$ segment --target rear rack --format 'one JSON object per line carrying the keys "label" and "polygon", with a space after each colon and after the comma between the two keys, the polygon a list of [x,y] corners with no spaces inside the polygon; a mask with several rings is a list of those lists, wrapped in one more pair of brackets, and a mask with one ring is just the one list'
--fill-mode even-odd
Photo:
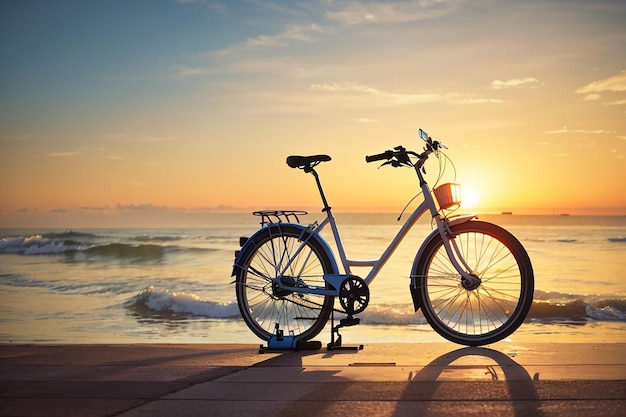
{"label": "rear rack", "polygon": [[298,216],[307,215],[308,213],[307,211],[295,210],[262,210],[260,211],[256,211],[251,214],[262,217],[261,218],[260,226],[264,226],[276,223],[291,222],[293,218],[297,223],[301,223]]}

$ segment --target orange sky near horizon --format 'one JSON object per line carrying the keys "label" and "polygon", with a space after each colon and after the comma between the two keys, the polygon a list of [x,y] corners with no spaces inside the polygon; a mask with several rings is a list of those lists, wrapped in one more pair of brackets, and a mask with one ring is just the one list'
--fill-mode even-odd
{"label": "orange sky near horizon", "polygon": [[[0,23],[3,35],[0,96],[0,227],[68,227],[188,225],[210,212],[244,212],[267,208],[321,208],[313,178],[284,164],[289,154],[330,154],[334,159],[318,168],[330,202],[336,212],[399,212],[418,190],[413,171],[406,169],[378,169],[378,164],[366,164],[364,157],[400,145],[419,151],[423,145],[416,134],[420,127],[446,144],[457,175],[449,163],[443,180],[455,180],[479,197],[472,211],[532,214],[626,215],[626,3],[619,1],[400,1],[238,2],[156,0],[83,5],[80,1],[0,3]],[[428,179],[436,180],[437,162],[427,165]]]}

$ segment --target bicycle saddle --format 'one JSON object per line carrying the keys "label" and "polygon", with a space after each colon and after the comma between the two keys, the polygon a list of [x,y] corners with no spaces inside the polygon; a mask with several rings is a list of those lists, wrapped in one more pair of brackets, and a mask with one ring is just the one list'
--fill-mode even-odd
{"label": "bicycle saddle", "polygon": [[286,160],[287,165],[292,168],[301,168],[306,170],[311,168],[321,162],[331,161],[331,157],[328,155],[313,155],[311,156],[288,156]]}

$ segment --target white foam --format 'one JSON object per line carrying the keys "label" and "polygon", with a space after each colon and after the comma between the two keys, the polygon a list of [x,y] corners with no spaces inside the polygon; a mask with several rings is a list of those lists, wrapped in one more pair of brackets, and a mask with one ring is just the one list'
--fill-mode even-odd
{"label": "white foam", "polygon": [[212,318],[227,318],[236,317],[240,315],[238,307],[236,302],[226,303],[221,303],[204,300],[192,293],[178,292],[171,292],[166,289],[158,289],[150,286],[138,294],[137,299],[152,310],[165,312],[166,311],[177,313],[194,315]]}
{"label": "white foam", "polygon": [[427,322],[421,313],[415,312],[411,305],[400,306],[380,305],[370,305],[364,312],[359,315],[363,322],[369,324],[388,324],[392,325],[411,324],[423,324]]}
{"label": "white foam", "polygon": [[592,318],[597,320],[608,321],[626,321],[626,312],[621,311],[614,307],[609,305],[601,307],[594,307],[588,303],[586,306],[586,312],[588,316]]}
{"label": "white foam", "polygon": [[19,254],[28,255],[57,254],[74,250],[84,250],[89,246],[78,244],[68,244],[68,240],[42,237],[40,234],[26,237],[17,237],[7,238],[0,240],[0,254]]}

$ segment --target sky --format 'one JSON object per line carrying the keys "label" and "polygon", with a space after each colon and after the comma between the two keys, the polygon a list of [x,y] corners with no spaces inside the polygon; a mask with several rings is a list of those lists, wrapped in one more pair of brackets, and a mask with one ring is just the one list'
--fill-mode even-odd
{"label": "sky", "polygon": [[[333,160],[318,167],[329,201],[336,212],[399,212],[419,190],[413,171],[366,164],[364,157],[401,145],[420,152],[419,128],[446,144],[446,170],[441,181],[461,182],[474,212],[512,211],[516,214],[626,214],[626,2],[573,0],[266,1],[154,0],[64,1],[4,0],[0,8],[0,227],[64,227],[200,225],[213,212],[245,212],[269,208],[318,210],[321,206],[312,177],[285,165],[287,155],[330,154]],[[439,166],[436,159],[427,165],[428,180],[436,181]]]}

